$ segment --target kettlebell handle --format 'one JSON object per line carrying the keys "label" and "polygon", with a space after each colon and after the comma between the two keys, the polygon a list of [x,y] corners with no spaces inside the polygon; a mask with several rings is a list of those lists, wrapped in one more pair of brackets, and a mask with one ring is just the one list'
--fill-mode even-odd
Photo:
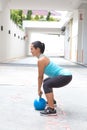
{"label": "kettlebell handle", "polygon": [[39,99],[41,99],[41,95],[40,94]]}

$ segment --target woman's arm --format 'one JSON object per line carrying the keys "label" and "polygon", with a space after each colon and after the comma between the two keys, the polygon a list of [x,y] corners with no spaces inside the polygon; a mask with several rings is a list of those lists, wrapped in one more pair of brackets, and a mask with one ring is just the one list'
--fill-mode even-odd
{"label": "woman's arm", "polygon": [[41,96],[42,94],[41,87],[43,82],[44,74],[45,62],[43,58],[42,58],[38,60],[38,95]]}
{"label": "woman's arm", "polygon": [[43,57],[38,60],[38,95],[41,96],[42,94],[41,87],[43,82],[44,74],[44,70],[47,65],[48,65],[50,61],[49,58],[48,58],[44,56],[45,57]]}

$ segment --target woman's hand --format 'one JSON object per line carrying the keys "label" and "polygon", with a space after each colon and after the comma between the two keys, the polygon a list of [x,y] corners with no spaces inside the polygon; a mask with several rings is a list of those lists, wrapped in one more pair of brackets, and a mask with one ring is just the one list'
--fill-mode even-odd
{"label": "woman's hand", "polygon": [[38,90],[38,96],[41,97],[43,93],[42,90]]}

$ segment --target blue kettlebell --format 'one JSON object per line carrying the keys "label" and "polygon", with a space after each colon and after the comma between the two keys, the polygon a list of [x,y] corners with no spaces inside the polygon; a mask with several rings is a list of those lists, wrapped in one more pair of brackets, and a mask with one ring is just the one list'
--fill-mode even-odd
{"label": "blue kettlebell", "polygon": [[34,106],[35,110],[44,110],[46,106],[46,102],[45,99],[40,97],[40,98],[34,100]]}

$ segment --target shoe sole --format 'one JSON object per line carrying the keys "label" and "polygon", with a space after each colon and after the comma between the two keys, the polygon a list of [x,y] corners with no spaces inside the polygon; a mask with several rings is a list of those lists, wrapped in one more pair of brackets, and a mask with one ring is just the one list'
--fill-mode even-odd
{"label": "shoe sole", "polygon": [[44,114],[40,113],[41,116],[57,116],[57,113],[51,114]]}
{"label": "shoe sole", "polygon": [[[54,107],[57,107],[57,104],[54,104]],[[48,104],[46,104],[46,107],[48,107]]]}

